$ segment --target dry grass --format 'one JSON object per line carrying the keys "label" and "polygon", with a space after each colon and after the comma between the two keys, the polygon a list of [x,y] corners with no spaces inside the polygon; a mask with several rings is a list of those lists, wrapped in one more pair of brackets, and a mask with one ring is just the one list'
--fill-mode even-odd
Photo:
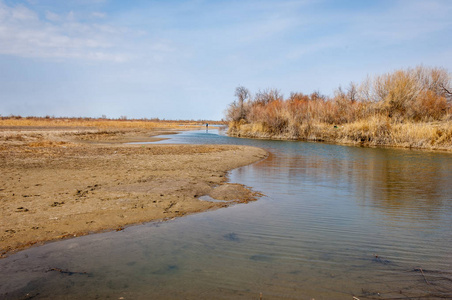
{"label": "dry grass", "polygon": [[[28,117],[13,116],[9,117],[0,117],[0,145],[6,143],[9,145],[21,145],[25,143],[32,147],[64,147],[72,145],[62,143],[68,142],[105,143],[121,143],[147,141],[152,140],[154,136],[186,129],[197,128],[204,125],[206,121],[179,121],[153,120],[122,120],[79,118],[53,118],[47,117],[43,118],[33,117]],[[55,144],[45,144],[50,141],[59,142]],[[207,121],[211,124],[220,123],[213,121]]]}
{"label": "dry grass", "polygon": [[259,92],[254,99],[250,97],[239,105],[233,103],[226,112],[230,123],[229,133],[236,136],[279,139],[294,139],[348,143],[373,146],[389,146],[452,150],[451,130],[452,126],[452,99],[451,76],[443,69],[421,67],[413,69],[401,70],[368,79],[359,85],[352,83],[346,92],[339,88],[332,99],[316,93],[306,95],[299,93],[292,93],[289,98],[284,100],[281,94],[274,90]]}
{"label": "dry grass", "polygon": [[317,141],[366,146],[383,146],[439,150],[452,150],[452,122],[420,123],[392,123],[389,118],[379,118],[375,117],[367,120],[359,120],[355,122],[339,126],[335,126],[325,123],[321,123],[299,124],[297,130],[297,135],[290,134],[290,132],[275,134],[268,130],[263,123],[236,123],[232,122],[229,132],[232,136],[268,139],[295,140]]}
{"label": "dry grass", "polygon": [[64,141],[60,141],[56,142],[57,141],[51,141],[45,140],[43,141],[31,142],[26,145],[31,148],[42,147],[52,147],[50,148],[57,147],[66,147],[73,144]]}
{"label": "dry grass", "polygon": [[61,118],[43,118],[29,117],[25,118],[19,117],[4,117],[0,119],[0,126],[24,126],[29,127],[33,126],[42,127],[85,127],[108,128],[138,128],[142,129],[165,128],[180,128],[181,125],[188,126],[199,126],[203,121],[162,121],[140,120],[119,120],[105,119]]}

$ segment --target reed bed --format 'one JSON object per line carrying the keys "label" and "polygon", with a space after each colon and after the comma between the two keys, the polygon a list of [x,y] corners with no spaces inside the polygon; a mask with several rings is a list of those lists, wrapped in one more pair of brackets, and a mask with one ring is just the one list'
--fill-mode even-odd
{"label": "reed bed", "polygon": [[238,100],[231,104],[226,112],[230,135],[244,137],[280,139],[318,141],[376,146],[389,146],[415,148],[452,150],[452,100],[451,75],[444,69],[419,66],[413,69],[401,70],[367,79],[360,84],[351,83],[347,89],[338,88],[333,97],[326,97],[317,92],[307,95],[300,93],[291,93],[286,100],[278,90],[259,91],[254,96],[244,87],[236,88],[236,95]]}

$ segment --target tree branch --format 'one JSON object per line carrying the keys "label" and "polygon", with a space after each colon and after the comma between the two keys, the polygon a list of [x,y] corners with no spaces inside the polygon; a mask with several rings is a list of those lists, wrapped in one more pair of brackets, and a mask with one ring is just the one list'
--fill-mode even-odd
{"label": "tree branch", "polygon": [[441,83],[439,86],[447,93],[445,94],[452,95],[452,92],[447,89],[444,85],[444,84]]}

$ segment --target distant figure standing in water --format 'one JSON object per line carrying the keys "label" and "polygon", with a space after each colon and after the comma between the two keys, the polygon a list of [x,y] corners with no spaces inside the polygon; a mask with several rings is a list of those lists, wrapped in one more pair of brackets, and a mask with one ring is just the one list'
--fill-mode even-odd
{"label": "distant figure standing in water", "polygon": [[208,123],[206,123],[206,133],[208,130]]}

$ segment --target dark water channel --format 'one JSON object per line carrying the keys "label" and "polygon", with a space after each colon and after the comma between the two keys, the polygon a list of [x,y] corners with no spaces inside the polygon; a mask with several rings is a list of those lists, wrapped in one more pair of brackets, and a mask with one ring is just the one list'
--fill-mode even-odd
{"label": "dark water channel", "polygon": [[230,181],[243,183],[267,195],[256,202],[186,217],[163,223],[153,223],[127,228],[123,231],[92,235],[48,244],[23,251],[0,261],[0,298],[19,299],[30,297],[37,299],[63,298],[68,299],[259,299],[261,293],[263,299],[350,299],[354,296],[361,299],[452,299],[452,154],[395,149],[374,149],[314,143],[254,140],[225,137],[216,130],[188,132],[173,136],[163,143],[196,143],[243,144],[263,147],[272,153],[268,159],[230,172]]}

